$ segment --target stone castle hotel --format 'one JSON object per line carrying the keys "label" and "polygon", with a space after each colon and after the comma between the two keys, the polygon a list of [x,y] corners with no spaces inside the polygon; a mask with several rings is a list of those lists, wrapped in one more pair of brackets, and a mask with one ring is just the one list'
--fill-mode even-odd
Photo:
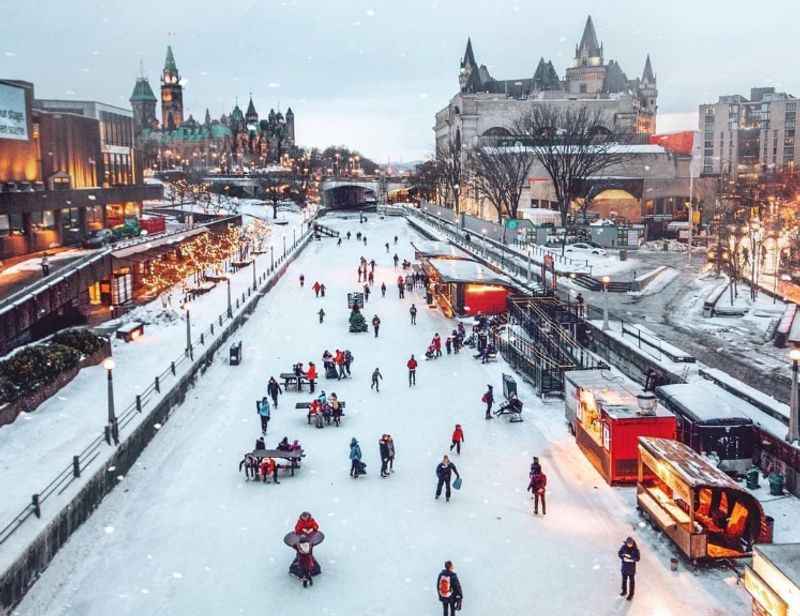
{"label": "stone castle hotel", "polygon": [[168,45],[161,81],[160,103],[161,121],[157,118],[158,101],[147,78],[143,75],[136,80],[130,101],[133,110],[134,130],[137,147],[143,152],[146,166],[153,168],[166,169],[195,166],[218,167],[226,172],[247,167],[261,167],[277,161],[295,145],[295,118],[292,109],[288,107],[285,116],[279,111],[271,110],[266,118],[260,119],[251,97],[245,113],[237,104],[230,113],[213,120],[207,108],[202,122],[191,116],[185,117],[183,101],[183,85],[172,48]]}
{"label": "stone castle hotel", "polygon": [[460,66],[459,81],[460,89],[447,106],[436,114],[435,129],[437,150],[453,143],[456,148],[476,146],[483,138],[501,137],[508,134],[506,129],[531,106],[545,104],[561,106],[583,105],[601,108],[608,124],[618,130],[653,135],[656,125],[657,97],[657,84],[649,56],[645,60],[641,78],[630,79],[615,60],[605,61],[603,45],[599,43],[593,22],[589,16],[582,36],[576,48],[573,66],[567,68],[563,80],[558,74],[552,62],[541,59],[530,77],[506,80],[495,79],[485,66],[477,63],[470,39]]}

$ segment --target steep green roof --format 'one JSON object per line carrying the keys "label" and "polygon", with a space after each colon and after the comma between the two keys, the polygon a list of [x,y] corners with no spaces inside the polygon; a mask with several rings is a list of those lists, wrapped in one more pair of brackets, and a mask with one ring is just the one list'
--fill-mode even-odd
{"label": "steep green roof", "polygon": [[168,45],[166,57],[165,62],[164,70],[172,73],[177,75],[178,71],[176,64],[171,45]]}
{"label": "steep green roof", "polygon": [[149,83],[148,79],[144,77],[139,77],[136,81],[132,94],[129,100],[131,102],[156,102],[157,100]]}

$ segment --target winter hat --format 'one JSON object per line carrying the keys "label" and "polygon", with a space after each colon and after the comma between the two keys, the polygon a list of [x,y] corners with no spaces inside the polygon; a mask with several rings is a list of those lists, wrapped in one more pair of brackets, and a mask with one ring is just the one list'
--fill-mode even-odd
{"label": "winter hat", "polygon": [[355,437],[352,437],[350,445],[352,446],[356,445],[358,443]]}
{"label": "winter hat", "polygon": [[489,384],[488,386],[487,384],[488,389],[491,389],[489,390],[493,389],[493,386]]}

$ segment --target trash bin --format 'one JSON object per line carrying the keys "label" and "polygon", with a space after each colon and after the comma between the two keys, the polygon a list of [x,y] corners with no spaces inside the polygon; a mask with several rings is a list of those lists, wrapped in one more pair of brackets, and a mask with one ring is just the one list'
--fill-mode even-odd
{"label": "trash bin", "polygon": [[240,365],[241,361],[242,342],[240,341],[231,345],[229,352],[229,365]]}
{"label": "trash bin", "polygon": [[761,538],[761,542],[766,543],[772,543],[774,536],[774,518],[770,516],[765,516],[765,536]]}
{"label": "trash bin", "polygon": [[749,489],[757,489],[760,487],[759,482],[759,470],[756,468],[752,468],[745,473],[746,483],[746,487]]}
{"label": "trash bin", "polygon": [[619,252],[619,260],[622,261],[626,261],[627,259],[627,250],[625,249],[620,249]]}
{"label": "trash bin", "polygon": [[775,496],[779,496],[783,495],[784,478],[781,474],[777,473],[771,473],[768,478],[769,483],[770,487],[770,495]]}

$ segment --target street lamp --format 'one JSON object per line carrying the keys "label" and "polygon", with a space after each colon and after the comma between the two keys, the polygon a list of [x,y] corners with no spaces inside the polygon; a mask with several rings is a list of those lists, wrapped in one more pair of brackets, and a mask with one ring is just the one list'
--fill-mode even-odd
{"label": "street lamp", "polygon": [[257,287],[257,276],[256,267],[257,255],[253,254],[253,291],[256,291]]}
{"label": "street lamp", "polygon": [[193,349],[191,339],[191,328],[190,311],[187,305],[184,305],[185,316],[186,322],[186,353],[191,360],[193,360]]}
{"label": "street lamp", "polygon": [[229,276],[226,280],[227,284],[227,315],[229,319],[232,318],[232,312],[231,289],[231,281]]}
{"label": "street lamp", "polygon": [[118,424],[115,412],[113,385],[113,371],[115,364],[113,358],[109,357],[104,360],[103,365],[107,372],[107,404],[108,408],[107,421],[115,445],[119,445],[119,433]]}
{"label": "street lamp", "polygon": [[459,194],[460,186],[458,183],[454,183],[453,187],[455,195],[454,209],[454,213],[457,215],[459,212],[459,204],[460,206],[459,198]]}
{"label": "street lamp", "polygon": [[270,252],[271,262],[270,269],[271,271],[274,270],[274,246],[270,246]]}
{"label": "street lamp", "polygon": [[800,428],[799,424],[800,418],[798,415],[798,364],[800,361],[800,349],[795,348],[790,351],[789,356],[792,362],[792,386],[790,398],[790,414],[789,431],[787,436],[787,440],[792,443],[800,439]]}
{"label": "street lamp", "polygon": [[285,233],[282,237],[283,247],[283,255],[285,258],[286,254],[286,236]]}
{"label": "street lamp", "polygon": [[604,299],[603,312],[603,331],[609,331],[608,308],[608,285],[610,281],[609,276],[602,276],[603,292]]}

